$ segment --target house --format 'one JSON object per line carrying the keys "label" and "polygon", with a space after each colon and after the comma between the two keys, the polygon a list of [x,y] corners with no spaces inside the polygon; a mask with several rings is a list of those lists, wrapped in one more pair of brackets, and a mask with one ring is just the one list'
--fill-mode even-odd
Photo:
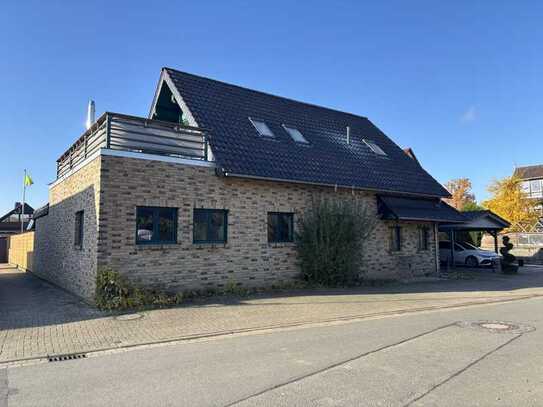
{"label": "house", "polygon": [[148,119],[108,112],[101,116],[57,161],[57,178],[50,186],[48,206],[36,218],[36,242],[34,272],[89,300],[94,298],[96,272],[101,267],[113,268],[138,285],[171,291],[225,287],[228,282],[249,286],[265,287],[299,278],[294,233],[299,219],[314,200],[324,198],[361,200],[379,221],[360,256],[361,271],[369,278],[403,278],[434,273],[440,264],[436,247],[438,222],[461,222],[465,218],[440,199],[450,195],[414,158],[406,153],[365,117],[280,97],[163,67]]}
{"label": "house", "polygon": [[532,166],[517,167],[512,175],[521,180],[520,185],[522,190],[528,197],[534,201],[536,210],[543,216],[543,165],[536,165]]}
{"label": "house", "polygon": [[8,237],[21,232],[21,219],[23,222],[23,230],[27,229],[31,221],[34,210],[31,206],[25,203],[24,206],[24,210],[21,214],[22,203],[16,202],[13,209],[0,217],[0,263],[4,263],[8,261]]}
{"label": "house", "polygon": [[16,202],[13,209],[8,212],[0,217],[0,237],[5,237],[21,232],[21,216],[23,219],[23,229],[26,230],[33,216],[34,210],[31,206],[26,203],[24,205],[24,211],[21,213],[22,206],[20,202]]}

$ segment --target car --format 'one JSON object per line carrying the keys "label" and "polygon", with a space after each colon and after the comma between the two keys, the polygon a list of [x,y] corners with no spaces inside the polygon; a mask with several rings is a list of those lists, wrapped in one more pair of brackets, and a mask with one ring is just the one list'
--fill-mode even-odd
{"label": "car", "polygon": [[[496,252],[481,249],[467,242],[455,242],[454,255],[455,264],[465,265],[469,267],[490,266],[501,257]],[[439,241],[439,249],[440,261],[450,263],[451,251],[451,241]]]}

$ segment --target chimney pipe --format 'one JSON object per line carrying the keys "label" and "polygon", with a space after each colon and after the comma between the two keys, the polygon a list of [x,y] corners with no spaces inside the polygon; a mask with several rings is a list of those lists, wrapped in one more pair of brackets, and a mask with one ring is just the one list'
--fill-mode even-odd
{"label": "chimney pipe", "polygon": [[347,144],[350,144],[350,126],[347,126],[346,129]]}
{"label": "chimney pipe", "polygon": [[94,124],[95,120],[95,103],[93,100],[89,100],[87,112],[86,129],[88,130]]}

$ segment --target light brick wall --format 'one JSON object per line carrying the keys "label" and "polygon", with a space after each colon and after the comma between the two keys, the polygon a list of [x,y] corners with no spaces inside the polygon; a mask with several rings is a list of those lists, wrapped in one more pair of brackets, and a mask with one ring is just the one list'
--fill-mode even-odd
{"label": "light brick wall", "polygon": [[34,236],[34,231],[13,235],[8,238],[8,263],[26,271],[32,271],[33,269]]}
{"label": "light brick wall", "polygon": [[[50,187],[49,214],[36,221],[35,273],[90,301],[94,299],[97,266],[108,266],[118,271],[135,283],[172,292],[206,288],[222,288],[230,280],[248,287],[265,287],[299,278],[300,274],[294,244],[268,244],[267,239],[267,211],[295,212],[295,222],[313,200],[322,197],[342,197],[351,199],[353,195],[365,203],[374,216],[378,210],[374,193],[296,184],[217,177],[213,168],[103,155],[98,157],[75,173]],[[390,228],[394,223],[379,220],[361,255],[362,271],[367,278],[378,279],[406,278],[435,272],[435,241],[432,224],[426,224],[430,229],[430,249],[419,253],[417,229],[422,224],[401,222],[403,240],[402,252],[390,252]],[[178,243],[173,245],[136,245],[136,206],[178,207]],[[228,242],[224,245],[192,244],[192,217],[194,207],[228,209]],[[84,209],[84,231],[83,250],[74,249],[75,213]]]}
{"label": "light brick wall", "polygon": [[[247,286],[266,286],[299,278],[295,247],[291,244],[267,244],[267,211],[293,212],[298,215],[311,205],[312,198],[337,196],[351,198],[353,191],[296,184],[217,177],[212,168],[199,167],[130,158],[102,156],[102,183],[98,254],[99,265],[110,266],[135,282],[147,286],[174,291],[192,289],[223,287],[229,279]],[[403,230],[403,247],[400,253],[391,252],[389,239],[392,223],[379,221],[361,256],[364,274],[369,278],[390,279],[403,278],[435,272],[435,248],[432,224],[427,224],[430,228],[430,249],[419,253],[417,229],[421,224],[401,223]],[[158,206],[178,208],[178,243],[174,245],[140,246],[135,244],[136,206]],[[194,207],[228,209],[228,243],[224,245],[200,245],[192,243],[192,215]],[[375,216],[377,210],[375,194],[355,190],[355,196],[364,201]]]}
{"label": "light brick wall", "polygon": [[[49,192],[49,214],[36,220],[35,266],[32,271],[41,277],[51,281],[68,290],[90,301],[94,301],[97,256],[98,216],[98,205],[100,193],[100,175],[101,159],[97,157],[85,166],[63,180],[52,185]],[[81,250],[75,248],[74,244],[75,230],[75,212],[84,210],[84,227],[83,246]]]}

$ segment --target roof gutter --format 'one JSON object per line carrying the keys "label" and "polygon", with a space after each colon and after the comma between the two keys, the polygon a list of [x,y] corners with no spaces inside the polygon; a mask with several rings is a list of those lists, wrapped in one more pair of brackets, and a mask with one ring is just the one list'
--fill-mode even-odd
{"label": "roof gutter", "polygon": [[440,199],[445,197],[440,195],[433,195],[399,191],[357,187],[352,185],[329,184],[325,183],[320,183],[287,179],[281,179],[277,178],[256,176],[240,174],[228,172],[221,168],[216,168],[216,173],[218,176],[242,178],[260,180],[279,182],[302,184],[335,188],[353,189],[363,191],[382,193],[395,193],[415,197],[436,198]]}

